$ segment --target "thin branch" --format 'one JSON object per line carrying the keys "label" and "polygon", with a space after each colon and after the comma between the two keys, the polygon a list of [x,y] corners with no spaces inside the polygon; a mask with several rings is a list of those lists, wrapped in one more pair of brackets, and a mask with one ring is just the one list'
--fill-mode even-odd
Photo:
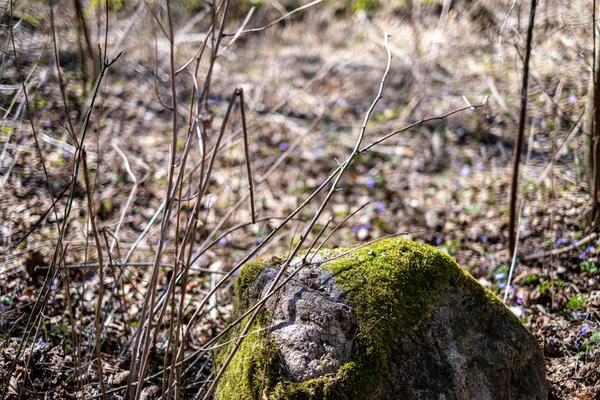
{"label": "thin branch", "polygon": [[248,181],[249,186],[250,198],[250,202],[252,222],[256,224],[256,216],[255,207],[253,182],[252,175],[251,166],[249,154],[249,143],[246,123],[245,108],[244,93],[241,87],[235,90],[240,98],[240,110],[242,121],[242,125],[244,141],[244,147]]}
{"label": "thin branch", "polygon": [[521,91],[521,104],[518,129],[516,142],[514,150],[513,169],[509,206],[509,225],[508,229],[509,239],[509,254],[512,258],[515,248],[515,232],[516,204],[518,187],[519,167],[521,155],[527,111],[529,68],[535,18],[535,13],[537,5],[537,0],[531,0],[531,9],[527,34],[526,45],[523,69],[523,79]]}
{"label": "thin branch", "polygon": [[95,241],[98,260],[99,291],[97,301],[95,317],[95,331],[96,329],[95,342],[98,374],[102,398],[106,400],[106,391],[104,383],[102,365],[101,338],[101,331],[100,326],[102,306],[104,290],[104,283],[103,260],[102,247],[100,242],[99,233],[96,223],[96,212],[94,208],[94,202],[87,164],[87,158],[85,148],[81,147],[84,179],[86,189],[89,217],[93,235]]}
{"label": "thin branch", "polygon": [[252,33],[259,32],[265,30],[278,23],[284,20],[295,13],[311,7],[322,2],[324,0],[316,0],[312,2],[297,8],[284,15],[268,24],[262,27],[245,30],[240,32],[232,33],[223,33],[223,36],[232,36],[247,33]]}

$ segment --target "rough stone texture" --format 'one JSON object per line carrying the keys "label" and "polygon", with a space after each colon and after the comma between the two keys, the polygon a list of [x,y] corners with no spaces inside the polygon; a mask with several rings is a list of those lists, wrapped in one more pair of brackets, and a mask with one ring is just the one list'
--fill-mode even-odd
{"label": "rough stone texture", "polygon": [[[274,328],[271,333],[277,345],[288,378],[293,382],[299,382],[337,372],[342,365],[350,360],[353,346],[353,339],[358,329],[357,318],[350,305],[342,302],[343,293],[335,285],[330,273],[322,270],[315,264],[298,272],[297,278],[291,281],[275,296],[271,297],[267,303],[267,308],[272,314]],[[274,268],[266,268],[259,276],[255,285],[250,289],[250,293],[259,293],[264,297],[277,273]]]}
{"label": "rough stone texture", "polygon": [[392,353],[390,367],[394,384],[380,395],[379,399],[477,399],[481,400],[500,399],[548,399],[544,360],[534,337],[521,325],[514,325],[500,313],[490,313],[477,307],[467,293],[448,288],[444,296],[443,303],[436,307],[428,317],[412,329],[409,334],[396,340],[394,344],[398,351]]}
{"label": "rough stone texture", "polygon": [[[296,260],[289,272],[299,267],[299,273],[275,296],[268,300],[261,321],[255,328],[272,327],[265,335],[252,337],[239,351],[219,386],[217,397],[222,400],[237,399],[446,399],[548,399],[544,360],[535,339],[504,305],[445,254],[434,248],[399,239],[384,241],[329,262],[322,260],[344,250],[331,250],[317,256],[317,263],[303,266]],[[278,271],[279,265],[263,261],[246,266],[237,283],[237,309],[239,313],[265,295]],[[226,351],[216,355],[217,365]]]}

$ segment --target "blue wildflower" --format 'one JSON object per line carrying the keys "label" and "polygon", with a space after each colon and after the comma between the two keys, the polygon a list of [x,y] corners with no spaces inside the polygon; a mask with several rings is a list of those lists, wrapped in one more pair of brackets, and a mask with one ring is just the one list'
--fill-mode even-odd
{"label": "blue wildflower", "polygon": [[466,177],[470,175],[470,167],[466,165],[463,165],[460,171],[460,175],[463,177]]}
{"label": "blue wildflower", "polygon": [[440,238],[436,238],[436,243],[438,246],[442,244],[443,242],[444,241]]}
{"label": "blue wildflower", "polygon": [[223,245],[228,243],[228,240],[226,236],[223,236],[223,237],[219,239],[218,243]]}
{"label": "blue wildflower", "polygon": [[480,171],[484,170],[485,166],[483,162],[480,162],[475,165],[476,169]]}
{"label": "blue wildflower", "polygon": [[590,246],[587,247],[585,251],[587,253],[591,252],[596,249],[595,248],[595,247],[590,245]]}
{"label": "blue wildflower", "polygon": [[373,178],[368,178],[366,184],[367,187],[369,188],[373,188],[375,185],[375,179]]}
{"label": "blue wildflower", "polygon": [[488,238],[485,234],[481,239],[482,243],[486,243],[488,242]]}
{"label": "blue wildflower", "polygon": [[283,142],[279,144],[279,150],[284,151],[286,151],[289,147],[288,143],[284,142]]}
{"label": "blue wildflower", "polygon": [[506,288],[507,284],[505,283],[499,283],[498,286],[499,289],[503,289]]}
{"label": "blue wildflower", "polygon": [[585,251],[584,253],[582,253],[577,257],[582,260],[585,259],[586,255]]}
{"label": "blue wildflower", "polygon": [[376,207],[377,211],[381,212],[385,210],[385,203],[381,201],[377,201],[379,202],[376,202]]}
{"label": "blue wildflower", "polygon": [[373,226],[371,223],[365,223],[363,226],[363,228],[368,229],[366,230],[371,230]]}
{"label": "blue wildflower", "polygon": [[360,227],[355,225],[355,226],[352,227],[352,231],[355,233],[357,233],[360,229]]}
{"label": "blue wildflower", "polygon": [[590,324],[585,324],[584,326],[579,329],[578,334],[579,336],[583,336],[587,334],[590,330],[591,329],[589,325]]}
{"label": "blue wildflower", "polygon": [[506,276],[504,272],[502,272],[494,274],[494,280],[499,281],[499,280],[503,280],[505,277]]}

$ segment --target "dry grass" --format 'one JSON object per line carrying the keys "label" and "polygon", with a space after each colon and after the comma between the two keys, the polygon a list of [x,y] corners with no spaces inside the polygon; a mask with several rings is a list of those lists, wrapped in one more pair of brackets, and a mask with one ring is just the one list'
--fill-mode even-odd
{"label": "dry grass", "polygon": [[[128,382],[134,394],[137,375],[127,375],[136,353],[136,369],[148,370],[144,393],[167,391],[189,398],[204,392],[213,376],[210,354],[201,350],[221,331],[230,312],[232,279],[219,280],[250,256],[289,254],[302,238],[307,249],[330,219],[329,230],[367,202],[325,245],[354,244],[396,233],[412,232],[408,237],[444,248],[485,285],[501,293],[509,260],[507,249],[507,199],[518,108],[527,7],[514,10],[498,38],[508,7],[505,3],[455,1],[449,9],[436,2],[396,7],[386,6],[376,12],[351,12],[333,4],[318,4],[263,31],[243,34],[210,66],[211,46],[204,48],[194,81],[194,60],[182,73],[173,72],[197,55],[213,18],[206,7],[194,14],[180,7],[169,11],[163,4],[125,2],[124,9],[109,12],[108,31],[104,12],[88,11],[89,25],[101,44],[106,31],[108,60],[123,52],[101,82],[85,136],[90,196],[81,172],[71,190],[70,182],[84,123],[93,95],[81,86],[73,10],[67,5],[55,6],[55,20],[68,114],[76,127],[70,132],[54,59],[48,4],[21,1],[13,13],[14,38],[33,116],[29,119],[10,40],[2,41],[0,103],[3,116],[0,137],[0,291],[2,297],[0,373],[6,397],[40,398],[49,390],[61,399],[100,396],[97,360],[101,358],[107,391],[122,395]],[[509,301],[539,339],[546,356],[555,397],[598,396],[598,304],[597,272],[582,271],[581,254],[589,266],[596,258],[595,239],[579,244],[592,230],[585,225],[589,200],[580,165],[582,140],[576,129],[584,106],[592,44],[589,7],[578,2],[541,2],[532,50],[526,153],[521,171],[521,194],[525,198],[519,247],[521,252]],[[463,96],[475,105],[489,95],[488,106],[421,125],[393,137],[354,159],[327,202],[324,190],[280,228],[281,219],[290,216],[351,153],[386,66],[383,32],[388,32],[392,62],[387,81],[364,135],[364,145],[404,126],[466,106]],[[225,126],[226,111],[236,87],[243,88],[257,223],[252,224],[245,148],[239,102],[235,103]],[[551,307],[549,257],[524,258],[567,243],[574,248],[554,256],[555,304]],[[266,5],[255,10],[247,27],[263,26],[282,14]],[[233,9],[224,32],[236,33],[247,11]],[[557,156],[553,174],[548,173],[554,139],[565,150]],[[10,11],[3,4],[2,37],[9,38]],[[80,265],[98,262],[98,249],[104,258],[102,297],[98,267]],[[90,222],[89,207],[97,212],[98,246]],[[39,158],[29,120],[34,125],[43,158]],[[157,309],[154,319],[142,318],[146,298],[146,311]],[[173,29],[173,62],[168,34]],[[210,90],[199,96],[210,75]],[[101,340],[101,357],[97,357],[96,339]],[[69,195],[74,201],[65,220]],[[184,358],[183,368],[169,368]],[[210,125],[205,117],[207,109],[213,114]],[[572,300],[583,293],[582,305]],[[150,320],[155,329],[144,331]]]}

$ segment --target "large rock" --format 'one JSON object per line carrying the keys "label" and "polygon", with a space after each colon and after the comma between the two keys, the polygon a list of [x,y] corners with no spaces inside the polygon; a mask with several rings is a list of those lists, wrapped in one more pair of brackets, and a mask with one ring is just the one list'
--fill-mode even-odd
{"label": "large rock", "polygon": [[[271,297],[251,330],[258,331],[245,339],[218,386],[217,398],[221,400],[260,399],[548,399],[544,360],[535,339],[503,303],[456,264],[452,258],[435,248],[400,239],[387,239],[357,250],[339,249],[324,251],[314,257],[310,265],[302,265],[301,258],[294,260],[289,273],[297,273],[277,295]],[[236,284],[236,315],[240,315],[266,293],[280,267],[279,260],[254,262],[243,269]],[[230,344],[215,354],[217,367],[228,356]]]}

